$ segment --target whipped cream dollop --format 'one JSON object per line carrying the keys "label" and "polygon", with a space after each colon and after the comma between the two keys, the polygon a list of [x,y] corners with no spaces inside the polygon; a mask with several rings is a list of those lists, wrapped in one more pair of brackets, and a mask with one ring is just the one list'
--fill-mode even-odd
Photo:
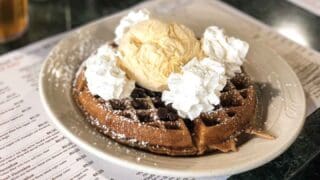
{"label": "whipped cream dollop", "polygon": [[126,78],[126,73],[117,66],[116,57],[116,52],[110,45],[104,45],[97,49],[97,53],[91,56],[86,60],[85,64],[86,68],[85,72],[85,76],[89,90],[93,95],[97,95],[106,100],[113,99],[117,99],[122,98],[129,97],[135,86],[135,82]]}
{"label": "whipped cream dollop", "polygon": [[239,39],[232,37],[227,36],[224,31],[224,30],[218,27],[214,26],[210,26],[205,30],[202,41],[202,49],[206,55],[213,59],[213,60],[218,61],[225,65],[227,77],[228,75],[231,79],[236,73],[241,73],[241,66],[245,60],[246,54],[248,53],[249,47],[248,43]]}
{"label": "whipped cream dollop", "polygon": [[209,58],[205,58],[201,60],[194,58],[192,60],[182,67],[182,73],[171,73],[168,79],[168,86],[169,90],[163,92],[162,99],[166,104],[172,103],[172,107],[176,109],[180,117],[192,119],[193,120],[200,115],[201,112],[206,112],[210,111],[214,108],[213,105],[218,105],[220,102],[220,93],[226,84],[225,68],[222,64]]}
{"label": "whipped cream dollop", "polygon": [[136,24],[142,21],[150,19],[150,13],[148,10],[144,9],[136,12],[134,11],[129,12],[127,16],[123,17],[120,21],[119,25],[117,26],[115,30],[115,34],[116,36],[114,40],[117,45],[118,43],[119,45],[120,41],[124,35],[129,29],[131,26]]}

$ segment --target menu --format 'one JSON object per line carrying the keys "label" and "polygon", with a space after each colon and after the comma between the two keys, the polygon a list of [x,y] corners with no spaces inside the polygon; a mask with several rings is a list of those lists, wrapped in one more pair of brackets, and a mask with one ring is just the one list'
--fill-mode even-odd
{"label": "menu", "polygon": [[[82,150],[76,145],[71,142],[52,125],[41,104],[38,89],[38,75],[43,61],[54,45],[68,33],[49,38],[28,46],[0,56],[0,168],[0,179],[129,179],[153,179],[151,180],[196,179],[194,178],[184,178],[164,176],[157,175],[125,168],[99,159]],[[198,3],[199,6],[205,6],[210,7],[214,10],[221,11],[221,15],[235,19],[246,26],[239,25],[239,27],[246,27],[251,30],[248,34],[255,40],[264,42],[274,49],[285,59],[298,75],[308,97],[308,113],[313,112],[320,104],[320,54],[313,50],[301,46],[283,37],[265,25],[238,11],[218,1],[211,2],[191,0],[187,1],[175,0],[173,1],[163,0],[144,3],[139,5],[160,8],[169,4],[171,8],[176,7],[183,8],[188,6],[188,3]],[[226,177],[216,177],[216,179],[226,179]]]}
{"label": "menu", "polygon": [[303,8],[319,16],[320,16],[320,1],[318,0],[287,0],[297,5],[298,6]]}
{"label": "menu", "polygon": [[[51,49],[64,35],[60,35],[47,39],[22,49],[7,54],[0,57],[0,140],[0,179],[126,179],[130,176],[130,179],[177,179],[173,177],[164,177],[119,167],[109,162],[105,162],[83,151],[64,136],[52,125],[49,118],[47,117],[41,104],[38,92],[38,77],[40,68],[44,59]],[[184,178],[188,180],[194,178]]]}

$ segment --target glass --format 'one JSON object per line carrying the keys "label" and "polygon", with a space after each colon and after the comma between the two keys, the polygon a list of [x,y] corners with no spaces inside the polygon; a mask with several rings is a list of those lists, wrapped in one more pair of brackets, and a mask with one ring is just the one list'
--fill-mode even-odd
{"label": "glass", "polygon": [[0,43],[6,42],[12,40],[13,40],[21,36],[26,29],[28,25],[28,0],[0,0]]}

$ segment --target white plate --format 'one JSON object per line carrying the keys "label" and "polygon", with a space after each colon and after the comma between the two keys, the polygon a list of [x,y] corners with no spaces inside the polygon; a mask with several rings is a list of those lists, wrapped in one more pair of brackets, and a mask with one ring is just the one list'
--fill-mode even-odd
{"label": "white plate", "polygon": [[[59,43],[52,51],[44,63],[41,71],[40,80],[40,93],[42,102],[48,114],[59,130],[75,143],[84,149],[100,158],[134,169],[151,173],[168,175],[173,176],[191,176],[195,177],[204,176],[218,176],[235,174],[255,168],[264,164],[270,161],[281,154],[293,143],[300,131],[304,123],[305,106],[305,97],[304,92],[297,77],[284,60],[267,47],[257,43],[251,42],[250,51],[248,57],[248,61],[245,66],[246,70],[256,83],[262,84],[260,100],[260,119],[266,120],[266,129],[277,137],[275,140],[267,140],[256,138],[250,140],[240,147],[238,152],[225,153],[221,153],[197,157],[173,157],[161,156],[133,149],[116,143],[101,135],[88,125],[75,105],[71,96],[71,86],[74,75],[81,62],[87,58],[97,47],[106,41],[113,39],[113,33],[114,25],[118,22],[119,18],[109,18],[87,26],[73,33]],[[237,28],[229,24],[227,30],[237,36]],[[194,27],[191,22],[189,26],[193,29],[201,30],[200,26]]]}

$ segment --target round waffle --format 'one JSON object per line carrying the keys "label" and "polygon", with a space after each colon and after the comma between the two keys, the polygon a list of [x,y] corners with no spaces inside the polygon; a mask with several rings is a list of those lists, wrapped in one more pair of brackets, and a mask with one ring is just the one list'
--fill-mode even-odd
{"label": "round waffle", "polygon": [[153,92],[138,86],[136,86],[129,98],[119,99],[115,99],[106,101],[99,97],[92,95],[88,89],[82,69],[75,80],[73,95],[76,102],[84,114],[87,120],[102,133],[120,143],[159,154],[164,154],[174,156],[178,156],[201,155],[205,153],[217,150],[223,152],[236,151],[237,139],[241,134],[253,134],[270,140],[274,137],[254,128],[250,125],[255,116],[257,98],[255,89],[249,77],[244,73],[238,74],[228,82],[221,94],[221,103],[211,112],[203,113],[193,121],[179,117],[176,112],[170,105],[166,105],[161,100],[161,93],[157,92]]}

